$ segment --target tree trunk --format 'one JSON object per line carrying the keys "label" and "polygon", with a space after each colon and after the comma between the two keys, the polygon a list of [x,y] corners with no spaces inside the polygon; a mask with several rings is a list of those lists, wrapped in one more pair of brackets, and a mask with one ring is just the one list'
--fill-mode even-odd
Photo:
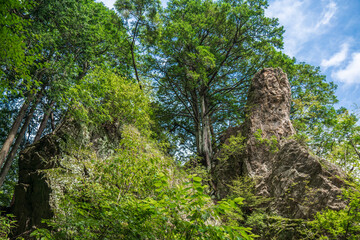
{"label": "tree trunk", "polygon": [[[198,156],[202,157],[203,150],[202,139],[201,122],[195,122],[195,131],[196,148]],[[204,166],[205,165],[205,161],[204,163],[202,158],[201,161],[201,162]]]}
{"label": "tree trunk", "polygon": [[53,132],[55,129],[55,120],[53,110],[50,115],[51,121],[51,126]]}
{"label": "tree trunk", "polygon": [[6,161],[3,167],[0,172],[0,187],[2,186],[9,171],[18,149],[25,134],[26,130],[28,127],[35,111],[37,106],[39,103],[41,99],[42,94],[40,92],[37,97],[36,101],[33,105],[30,111],[26,117],[24,124],[23,124],[21,129],[11,150],[9,155],[7,156]]}
{"label": "tree trunk", "polygon": [[55,102],[56,101],[52,101],[49,106],[49,107],[45,113],[44,111],[44,115],[42,121],[35,137],[33,142],[35,143],[36,142],[39,140],[43,132],[46,127],[48,120],[52,111],[52,107],[54,106]]}
{"label": "tree trunk", "polygon": [[137,80],[140,90],[142,90],[142,86],[140,81],[136,64],[135,55],[134,50],[135,52],[135,42],[137,34],[139,22],[140,22],[140,19],[138,19],[136,23],[135,28],[133,35],[133,38],[130,47],[132,57],[132,61],[133,67],[135,71],[135,76]]}
{"label": "tree trunk", "polygon": [[6,139],[4,142],[2,147],[0,151],[0,168],[2,167],[15,137],[18,130],[21,124],[21,123],[25,116],[25,114],[28,108],[34,97],[34,95],[30,95],[25,101],[18,114]]}
{"label": "tree trunk", "polygon": [[360,160],[360,153],[355,145],[351,139],[350,138],[350,143],[353,148],[358,156]]}
{"label": "tree trunk", "polygon": [[202,116],[201,121],[202,119],[201,128],[201,141],[200,145],[201,145],[200,153],[203,158],[207,168],[209,171],[212,167],[212,154],[211,133],[210,118],[209,116],[207,103],[205,95],[201,96],[201,112]]}

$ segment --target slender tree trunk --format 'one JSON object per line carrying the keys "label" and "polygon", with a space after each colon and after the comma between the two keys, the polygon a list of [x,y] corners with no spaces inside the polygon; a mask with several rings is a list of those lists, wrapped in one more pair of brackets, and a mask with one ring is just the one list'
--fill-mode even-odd
{"label": "slender tree trunk", "polygon": [[9,133],[8,134],[6,139],[0,151],[0,169],[4,163],[11,146],[21,124],[21,123],[25,116],[27,110],[34,97],[34,95],[32,95],[28,97],[23,104],[15,120]]}
{"label": "slender tree trunk", "polygon": [[355,145],[351,139],[350,138],[350,143],[357,155],[358,155],[358,156],[360,160],[360,153]]}
{"label": "slender tree trunk", "polygon": [[201,144],[201,119],[200,112],[198,104],[197,95],[196,91],[193,89],[188,91],[190,92],[190,93],[193,106],[192,105],[193,117],[194,127],[195,131],[195,135],[196,149],[199,156],[200,156]]}
{"label": "slender tree trunk", "polygon": [[26,130],[28,127],[35,111],[41,99],[42,94],[40,92],[37,97],[36,101],[33,105],[30,111],[26,117],[24,122],[13,146],[11,150],[9,155],[7,156],[6,161],[3,167],[0,172],[0,187],[2,186],[9,171],[18,149],[25,134]]}
{"label": "slender tree trunk", "polygon": [[212,169],[212,152],[211,135],[211,131],[210,120],[208,112],[207,113],[208,108],[206,98],[203,94],[201,97],[201,112],[202,116],[201,131],[201,150],[200,148],[201,155],[204,159],[204,161],[208,170]]}
{"label": "slender tree trunk", "polygon": [[86,74],[89,68],[89,64],[88,61],[85,61],[83,64],[82,68],[82,72],[80,73],[79,74],[77,78],[79,79],[77,80],[81,80]]}
{"label": "slender tree trunk", "polygon": [[50,115],[51,121],[51,126],[53,132],[55,129],[55,120],[53,110]]}
{"label": "slender tree trunk", "polygon": [[199,109],[197,117],[198,117],[197,122],[194,118],[195,129],[196,147],[198,156],[201,157],[201,163],[210,171],[212,167],[213,154],[212,145],[212,135],[211,131],[212,127],[210,117],[208,111],[208,103],[206,97],[204,93],[200,93],[200,98]]}
{"label": "slender tree trunk", "polygon": [[201,156],[203,151],[202,148],[203,147],[202,144],[202,140],[201,123],[199,122],[195,122],[195,131],[196,135],[195,133],[196,143],[196,147],[198,155]]}
{"label": "slender tree trunk", "polygon": [[33,142],[35,143],[36,142],[39,140],[43,132],[46,127],[48,121],[51,113],[52,113],[52,107],[54,106],[55,102],[56,101],[52,101],[50,104],[50,105],[46,112],[44,112],[44,115],[42,121],[35,137]]}
{"label": "slender tree trunk", "polygon": [[142,90],[142,86],[140,82],[137,69],[135,59],[134,50],[132,46],[131,50],[132,56],[132,61],[135,72],[135,74],[140,90]]}
{"label": "slender tree trunk", "polygon": [[142,90],[142,86],[138,75],[138,72],[136,64],[134,49],[135,51],[135,42],[137,34],[139,24],[140,20],[139,18],[136,23],[134,32],[132,41],[130,46],[132,57],[132,62],[135,73],[135,76],[137,80],[140,90]]}

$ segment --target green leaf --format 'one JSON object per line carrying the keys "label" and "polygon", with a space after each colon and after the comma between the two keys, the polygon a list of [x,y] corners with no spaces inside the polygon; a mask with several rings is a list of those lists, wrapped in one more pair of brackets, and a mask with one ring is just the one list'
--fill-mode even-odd
{"label": "green leaf", "polygon": [[202,178],[198,177],[194,177],[192,178],[194,182],[196,182],[200,183],[202,180]]}

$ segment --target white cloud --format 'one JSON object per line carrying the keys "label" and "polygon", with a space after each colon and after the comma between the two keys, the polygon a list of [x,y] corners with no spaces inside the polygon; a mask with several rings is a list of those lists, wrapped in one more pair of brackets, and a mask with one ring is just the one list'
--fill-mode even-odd
{"label": "white cloud", "polygon": [[332,19],[336,12],[337,8],[337,6],[335,2],[330,1],[326,7],[326,10],[324,11],[323,12],[321,20],[318,23],[315,28],[317,29],[323,25],[325,25],[329,24],[331,19]]}
{"label": "white cloud", "polygon": [[341,64],[347,58],[349,49],[349,45],[348,43],[344,43],[341,47],[341,49],[338,53],[334,54],[331,58],[327,60],[323,59],[321,63],[321,66],[325,68],[327,68],[333,66],[337,66]]}
{"label": "white cloud", "polygon": [[315,1],[311,0],[275,0],[270,2],[269,8],[266,11],[266,15],[270,17],[275,17],[279,19],[280,24],[284,26],[286,31],[284,35],[284,49],[287,54],[294,57],[302,49],[303,45],[316,36],[326,32],[331,24],[331,22],[335,15],[337,10],[337,4],[332,0]]}
{"label": "white cloud", "polygon": [[360,83],[360,52],[357,52],[352,54],[352,59],[348,65],[345,68],[333,73],[332,77],[348,85],[352,84],[356,84]]}

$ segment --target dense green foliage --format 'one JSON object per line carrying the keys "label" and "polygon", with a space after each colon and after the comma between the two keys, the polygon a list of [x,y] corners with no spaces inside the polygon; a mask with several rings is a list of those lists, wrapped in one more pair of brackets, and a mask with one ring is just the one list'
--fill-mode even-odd
{"label": "dense green foliage", "polygon": [[359,239],[360,235],[360,189],[359,185],[351,184],[351,188],[344,190],[343,194],[343,198],[348,201],[348,205],[346,208],[339,211],[327,210],[321,213],[317,213],[314,220],[309,224],[312,226],[312,230],[311,234],[314,239]]}
{"label": "dense green foliage", "polygon": [[[223,201],[215,205],[206,193],[206,186],[202,185],[201,178],[191,175],[186,177],[159,148],[155,143],[145,138],[133,127],[128,125],[123,128],[121,141],[117,152],[112,156],[105,159],[99,159],[85,151],[81,152],[77,151],[77,157],[83,160],[74,162],[69,155],[68,165],[63,166],[72,170],[64,173],[62,169],[55,169],[49,172],[50,178],[65,189],[66,195],[59,194],[58,205],[55,218],[49,223],[53,228],[53,232],[42,228],[33,235],[45,237],[45,239],[151,239],[235,239],[241,236],[245,239],[252,239],[248,234],[249,230],[232,223],[226,224],[221,220],[227,214],[236,210],[242,204],[242,198],[236,198],[232,200]],[[87,169],[85,174],[81,170],[83,166]],[[80,155],[85,154],[85,158]]]}
{"label": "dense green foliage", "polygon": [[[69,135],[63,150],[65,154],[60,163],[61,167],[45,171],[56,190],[53,200],[56,206],[54,219],[48,222],[53,230],[39,229],[32,235],[46,239],[92,239],[96,238],[113,239],[235,239],[239,237],[252,240],[250,229],[239,226],[236,222],[226,222],[227,214],[236,213],[242,202],[241,197],[224,200],[215,205],[207,191],[208,187],[202,184],[202,179],[194,175],[187,175],[162,151],[163,147],[150,138],[149,126],[149,98],[134,84],[109,72],[98,70],[84,78],[83,85],[71,90],[72,96],[76,96],[77,102],[73,103],[70,115],[77,123],[81,123],[83,133],[76,137]],[[110,130],[110,134],[121,134],[120,144],[114,146],[116,153],[104,153],[102,145],[110,146],[115,138],[101,136],[100,146],[95,146],[84,137],[96,134],[104,123],[112,123],[121,129],[109,129],[105,127],[105,132]]]}
{"label": "dense green foliage", "polygon": [[162,37],[154,54],[156,59],[155,70],[153,78],[158,89],[159,101],[166,118],[166,123],[180,138],[186,146],[203,158],[205,164],[210,169],[213,161],[213,146],[219,133],[230,124],[237,123],[243,114],[239,109],[243,107],[248,84],[253,75],[258,71],[269,58],[271,50],[275,47],[281,47],[283,28],[278,26],[277,20],[265,17],[264,10],[267,5],[266,1],[259,0],[245,1],[198,1],[176,0],[170,1],[167,9],[162,17],[163,21]]}
{"label": "dense green foliage", "polygon": [[108,70],[95,69],[95,70],[85,77],[79,84],[75,85],[62,95],[65,102],[71,109],[70,111],[72,116],[81,121],[95,125],[118,122],[116,123],[120,125],[125,123],[132,124],[142,130],[149,129],[151,122],[151,111],[149,99],[149,96],[135,86],[131,81]]}
{"label": "dense green foliage", "polygon": [[[99,66],[110,69],[123,76],[130,76],[127,65],[130,60],[128,53],[128,47],[124,47],[126,33],[118,16],[101,4],[90,0],[78,1],[67,0],[59,1],[48,0],[37,3],[29,0],[23,4],[12,6],[19,16],[23,16],[27,24],[23,26],[29,34],[22,34],[21,37],[27,40],[23,50],[28,53],[27,47],[32,47],[35,58],[33,64],[25,64],[26,78],[11,71],[7,74],[2,75],[1,83],[11,83],[3,86],[1,103],[4,119],[8,119],[1,127],[1,132],[4,136],[3,142],[16,134],[15,139],[19,142],[18,146],[13,145],[13,149],[16,153],[26,145],[32,143],[45,134],[52,132],[59,123],[66,118],[67,113],[71,110],[70,104],[78,102],[76,92],[70,93],[75,89],[85,84],[83,80],[87,73]],[[16,180],[16,168],[8,168],[16,159],[8,157],[1,159],[2,167],[1,177],[6,176],[5,184],[6,194],[11,195],[13,184]],[[26,125],[23,121],[32,109],[36,110],[34,115]],[[3,69],[13,68],[9,62],[5,60]],[[5,196],[3,205],[7,205],[12,196]],[[33,8],[14,8],[20,5],[25,7],[29,5]],[[2,10],[11,11],[7,9],[2,6]],[[9,151],[10,143],[5,151]],[[28,21],[28,16],[32,21]],[[32,46],[42,46],[36,48]]]}
{"label": "dense green foliage", "polygon": [[[59,141],[63,151],[58,160],[61,166],[44,172],[55,187],[53,197],[55,217],[44,221],[52,228],[36,230],[32,236],[44,239],[253,239],[256,233],[265,239],[286,239],[293,235],[305,239],[359,239],[359,187],[357,179],[360,173],[360,131],[358,116],[344,108],[336,109],[335,84],[327,81],[318,67],[296,61],[280,51],[284,31],[277,20],[265,16],[267,0],[171,0],[164,10],[159,1],[141,0],[116,0],[114,11],[93,0],[8,0],[0,3],[0,140],[2,147],[0,155],[0,206],[8,208],[13,198],[13,190],[18,178],[18,156],[20,151],[46,134],[58,133],[73,123],[64,140]],[[341,211],[327,210],[318,213],[313,220],[285,219],[262,208],[270,200],[255,195],[255,182],[245,177],[230,183],[228,197],[216,200],[213,170],[226,168],[229,157],[245,150],[244,139],[241,135],[231,137],[226,145],[220,144],[221,133],[229,127],[239,125],[246,118],[244,110],[249,83],[254,74],[263,67],[281,67],[289,78],[292,94],[291,119],[298,133],[295,138],[308,145],[315,154],[325,158],[343,168],[354,182],[345,190],[343,197],[349,205]],[[0,238],[6,239],[14,220],[3,212],[0,218]],[[277,139],[263,139],[260,132],[255,136],[258,142],[268,146],[275,153],[278,149]],[[224,154],[217,159],[213,156],[221,149]],[[188,163],[185,168],[177,160]]]}
{"label": "dense green foliage", "polygon": [[0,16],[0,79],[0,93],[1,98],[5,98],[4,91],[11,90],[13,86],[21,82],[13,82],[13,78],[11,82],[8,78],[9,74],[18,78],[22,78],[21,83],[30,87],[29,83],[27,82],[29,77],[29,71],[28,67],[32,65],[37,56],[36,55],[37,45],[29,45],[30,37],[36,37],[32,31],[27,28],[31,23],[31,19],[27,15],[33,7],[34,3],[30,1],[7,0],[9,1],[1,1]]}
{"label": "dense green foliage", "polygon": [[[138,83],[141,90],[144,83],[140,79],[143,75],[139,72],[144,69],[138,66],[142,62],[137,60],[137,58],[147,57],[145,53],[150,46],[155,42],[159,35],[158,27],[159,21],[159,13],[161,10],[160,4],[161,4],[159,0],[123,0],[121,1],[116,1],[115,6],[116,10],[122,17],[123,23],[127,33],[127,45],[129,46],[132,60],[132,65],[134,72],[135,77]],[[140,52],[144,53],[139,56]]]}

